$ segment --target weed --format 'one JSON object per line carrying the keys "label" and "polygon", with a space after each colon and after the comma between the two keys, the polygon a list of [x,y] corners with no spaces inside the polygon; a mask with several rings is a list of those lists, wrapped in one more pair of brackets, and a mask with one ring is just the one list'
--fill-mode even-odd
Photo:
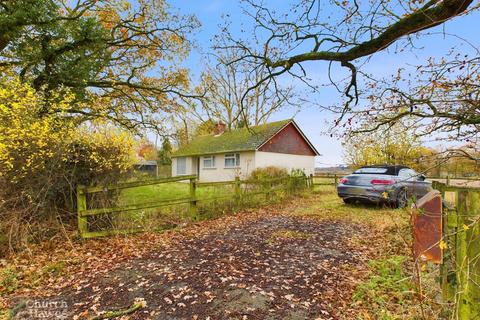
{"label": "weed", "polygon": [[0,271],[0,291],[5,291],[8,293],[12,293],[17,290],[18,286],[19,276],[17,272],[12,268],[5,268],[1,270]]}
{"label": "weed", "polygon": [[59,276],[62,272],[65,266],[65,263],[62,261],[58,262],[51,262],[46,265],[43,269],[43,272],[47,274],[55,276]]}
{"label": "weed", "polygon": [[2,309],[2,307],[0,307],[0,320],[8,320],[12,318],[12,314],[10,310],[8,309]]}
{"label": "weed", "polygon": [[[360,303],[374,314],[380,315],[379,319],[396,319],[390,312],[389,309],[396,307],[400,307],[405,301],[410,299],[414,287],[410,277],[407,276],[404,270],[404,264],[407,259],[407,256],[394,256],[383,259],[370,261],[369,266],[372,275],[366,280],[358,285],[353,296],[354,301]],[[398,315],[398,312],[393,313]]]}

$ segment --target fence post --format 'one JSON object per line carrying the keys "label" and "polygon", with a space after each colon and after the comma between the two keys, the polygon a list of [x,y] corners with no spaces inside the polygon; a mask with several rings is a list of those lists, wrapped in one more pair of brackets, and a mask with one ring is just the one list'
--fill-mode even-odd
{"label": "fence post", "polygon": [[338,183],[338,178],[337,174],[334,174],[334,181],[335,187]]}
{"label": "fence post", "polygon": [[189,211],[190,217],[194,219],[195,221],[197,218],[197,208],[196,189],[196,178],[190,178],[190,200]]}
{"label": "fence post", "polygon": [[241,188],[240,177],[238,176],[236,176],[235,179],[234,189],[235,205],[236,206],[238,207],[240,205],[241,201]]}
{"label": "fence post", "polygon": [[77,217],[79,233],[83,239],[84,235],[88,232],[88,221],[86,216],[82,216],[82,212],[86,210],[87,208],[86,196],[85,187],[81,185],[77,185]]}
{"label": "fence post", "polygon": [[449,175],[447,175],[446,180],[446,186],[449,186],[450,184],[450,179]]}
{"label": "fence post", "polygon": [[[470,319],[470,310],[468,301],[466,301],[468,294],[468,288],[467,284],[468,280],[467,268],[468,266],[467,257],[467,252],[466,233],[461,231],[461,227],[464,223],[464,214],[466,214],[467,192],[462,190],[457,192],[457,220],[458,226],[456,236],[456,246],[455,250],[456,254],[455,261],[457,284],[457,297],[456,301],[458,313],[457,315],[459,320],[463,320]],[[448,181],[448,175],[447,177],[447,183]],[[466,261],[467,265],[464,265]]]}
{"label": "fence post", "polygon": [[272,183],[271,178],[269,178],[266,183],[265,199],[267,203],[270,200],[271,196]]}
{"label": "fence post", "polygon": [[480,268],[480,263],[479,259],[480,255],[480,217],[479,219],[480,211],[480,191],[471,191],[469,202],[470,216],[468,221],[469,229],[464,231],[467,233],[467,240],[469,245],[468,252],[470,265],[469,266],[469,277],[471,289],[470,289],[471,315],[473,319],[480,318],[480,303],[479,305],[480,297],[480,276],[479,272]]}
{"label": "fence post", "polygon": [[312,191],[314,188],[313,174],[310,174],[309,179],[309,186]]}
{"label": "fence post", "polygon": [[[472,223],[476,221],[473,217],[480,211],[480,199],[478,193],[474,191],[459,190],[457,200],[457,220],[458,226],[456,236],[456,258],[457,290],[457,297],[456,301],[457,307],[457,318],[460,320],[474,319],[480,317],[480,307],[477,300],[480,299],[480,289],[477,284],[480,279],[477,271],[480,266],[478,259],[480,252],[480,247],[478,243],[479,230],[478,221],[473,226]],[[471,214],[472,218],[468,218]]]}
{"label": "fence post", "polygon": [[[439,268],[440,274],[440,278],[439,280],[442,292],[442,297],[444,302],[450,301],[451,296],[451,289],[452,287],[448,279],[448,275],[450,270],[448,262],[446,259],[446,251],[443,255],[443,260]],[[442,237],[443,241],[450,245],[449,237],[448,236],[449,234],[448,215],[453,213],[448,211],[446,207],[442,205]],[[432,187],[440,192],[443,201],[445,198],[445,185],[437,181],[433,181]],[[451,250],[448,246],[447,250]]]}

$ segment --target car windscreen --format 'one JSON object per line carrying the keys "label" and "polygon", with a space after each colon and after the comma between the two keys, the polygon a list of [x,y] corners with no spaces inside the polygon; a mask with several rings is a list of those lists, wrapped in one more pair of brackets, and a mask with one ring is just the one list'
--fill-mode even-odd
{"label": "car windscreen", "polygon": [[389,174],[387,173],[388,169],[387,168],[377,167],[366,167],[364,168],[360,168],[353,172],[355,174]]}

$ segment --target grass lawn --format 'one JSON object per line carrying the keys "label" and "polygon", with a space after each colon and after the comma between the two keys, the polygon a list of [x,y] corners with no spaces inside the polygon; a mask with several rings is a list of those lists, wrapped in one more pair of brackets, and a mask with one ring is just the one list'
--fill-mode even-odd
{"label": "grass lawn", "polygon": [[[377,227],[387,228],[394,227],[405,227],[408,223],[409,213],[404,210],[399,210],[393,209],[387,206],[377,205],[346,205],[340,200],[336,194],[334,186],[326,185],[323,185],[314,187],[314,192],[320,195],[321,201],[314,201],[308,206],[298,210],[295,214],[306,216],[313,216],[325,219],[344,219],[355,222],[373,224]],[[161,184],[136,187],[121,190],[117,206],[121,206],[139,204],[171,199],[184,199],[189,197],[190,193],[190,187],[189,183],[181,182],[170,182]],[[218,206],[223,202],[233,201],[234,185],[220,185],[218,186],[198,186],[196,190],[196,194],[200,206],[205,205],[209,205],[212,201]],[[181,212],[186,212],[188,204],[162,208],[142,210],[140,213],[151,214],[153,213],[158,214],[162,213],[169,216],[173,215],[181,217]],[[333,178],[315,178],[315,183],[333,183]],[[258,204],[265,203],[266,199],[264,195],[257,195]],[[254,196],[244,196],[245,202],[254,201]],[[137,215],[131,212],[124,215],[127,219],[129,214]],[[217,200],[209,200],[217,197],[222,197]],[[217,207],[212,210],[223,211]]]}
{"label": "grass lawn", "polygon": [[[119,205],[136,204],[171,199],[185,198],[189,197],[190,191],[189,183],[175,182],[167,183],[155,185],[151,185],[125,189],[122,190],[119,201]],[[206,187],[197,187],[196,194],[198,199],[206,199],[218,196],[225,196],[231,194],[233,187],[228,185],[222,186],[224,185],[216,187],[212,186]]]}
{"label": "grass lawn", "polygon": [[[136,228],[139,227],[148,230],[154,230],[174,227],[183,223],[189,216],[189,203],[153,208],[136,210],[118,213],[115,222],[117,228],[122,229]],[[165,200],[188,199],[190,195],[190,183],[176,182],[167,183],[122,189],[116,206],[136,205]],[[198,186],[196,190],[196,196],[199,200],[198,205],[199,210],[203,208],[203,212],[207,209],[208,215],[203,214],[201,218],[206,219],[212,216],[212,210],[222,212],[219,208],[213,208],[205,209],[205,206],[212,205],[208,199],[225,196],[227,200],[229,198],[233,199],[233,186],[225,185],[223,186]],[[214,201],[215,205],[221,204],[225,199],[221,199],[216,202]]]}
{"label": "grass lawn", "polygon": [[137,204],[156,201],[168,199],[184,198],[189,196],[189,184],[187,183],[173,182],[175,183],[169,183],[154,185],[150,185],[138,187],[123,189],[120,194],[119,205]]}
{"label": "grass lawn", "polygon": [[409,217],[410,217],[408,210],[402,209],[394,209],[389,206],[381,204],[363,204],[347,205],[338,197],[334,186],[315,186],[314,192],[319,194],[321,200],[311,204],[311,205],[300,210],[297,214],[321,217],[323,219],[344,219],[360,223],[366,223],[371,224],[378,228],[403,227],[408,226]]}

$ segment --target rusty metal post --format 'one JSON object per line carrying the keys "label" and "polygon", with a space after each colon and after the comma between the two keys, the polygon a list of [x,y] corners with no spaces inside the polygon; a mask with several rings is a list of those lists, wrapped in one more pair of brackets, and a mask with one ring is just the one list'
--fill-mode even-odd
{"label": "rusty metal post", "polygon": [[440,245],[442,238],[442,204],[441,193],[437,190],[432,190],[423,197],[414,205],[415,211],[412,217],[414,240],[414,254],[416,261],[430,261],[434,263],[441,264],[443,260],[443,250]]}

